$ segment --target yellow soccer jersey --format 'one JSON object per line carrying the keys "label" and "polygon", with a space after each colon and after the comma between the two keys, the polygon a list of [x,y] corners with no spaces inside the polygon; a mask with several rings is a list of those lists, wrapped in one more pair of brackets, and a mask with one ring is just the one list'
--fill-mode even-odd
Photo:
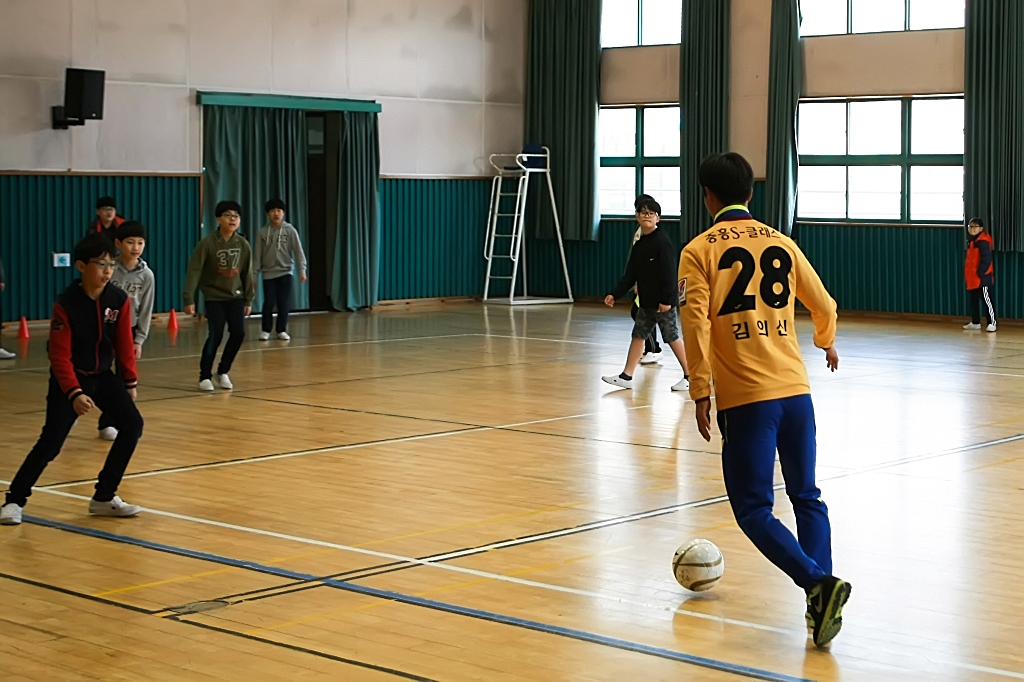
{"label": "yellow soccer jersey", "polygon": [[711,396],[712,374],[719,411],[759,401],[783,398],[811,392],[794,325],[794,305],[797,297],[811,313],[815,329],[814,344],[823,350],[833,346],[836,327],[836,304],[796,243],[776,230],[752,219],[745,211],[733,210],[723,213],[715,226],[692,240],[682,251],[679,269],[680,312],[690,376],[690,396],[695,400]]}

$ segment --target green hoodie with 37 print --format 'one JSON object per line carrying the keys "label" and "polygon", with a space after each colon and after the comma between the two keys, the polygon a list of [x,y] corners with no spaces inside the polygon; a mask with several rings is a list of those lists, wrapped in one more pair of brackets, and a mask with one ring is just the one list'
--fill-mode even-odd
{"label": "green hoodie with 37 print", "polygon": [[236,232],[226,242],[218,228],[201,240],[196,246],[188,264],[182,297],[185,306],[195,304],[193,293],[198,287],[207,301],[223,301],[244,298],[246,305],[250,306],[255,296],[255,287],[252,272],[252,258],[250,246],[246,239]]}

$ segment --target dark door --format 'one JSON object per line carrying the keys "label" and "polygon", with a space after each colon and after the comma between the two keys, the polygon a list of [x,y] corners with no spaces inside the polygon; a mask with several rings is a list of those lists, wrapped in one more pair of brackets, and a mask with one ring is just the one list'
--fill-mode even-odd
{"label": "dark door", "polygon": [[316,311],[332,309],[327,278],[329,270],[328,261],[330,257],[327,236],[327,168],[324,137],[324,113],[307,113],[307,125],[309,137],[307,164],[309,240],[308,268],[310,309]]}

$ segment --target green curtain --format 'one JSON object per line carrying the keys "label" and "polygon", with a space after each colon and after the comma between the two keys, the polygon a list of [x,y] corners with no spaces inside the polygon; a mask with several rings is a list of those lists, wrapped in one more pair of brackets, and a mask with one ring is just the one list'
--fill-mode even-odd
{"label": "green curtain", "polygon": [[766,173],[765,222],[787,235],[791,234],[796,207],[798,160],[796,133],[797,108],[803,83],[803,55],[799,36],[800,18],[798,0],[772,0],[769,74],[768,135]]}
{"label": "green curtain", "polygon": [[[242,205],[243,213],[240,231],[253,246],[257,231],[267,222],[263,204],[270,198],[281,198],[287,205],[286,220],[296,227],[307,257],[309,253],[307,210],[307,154],[308,142],[305,110],[205,105],[204,110],[204,177],[203,218],[205,231],[215,229],[217,224],[214,212],[216,204],[223,200],[236,200]],[[293,293],[293,308],[306,310],[309,306],[308,287],[296,278]],[[256,308],[262,305],[262,286],[258,281]]]}
{"label": "green curtain", "polygon": [[[547,146],[551,152],[552,178],[564,240],[596,240],[600,215],[597,205],[596,183],[598,163],[596,136],[599,96],[601,0],[531,0],[529,14],[525,125],[525,139],[527,143]],[[536,181],[531,188],[534,199],[531,203],[530,219],[538,236],[550,238],[554,236],[554,226],[546,195],[548,189]]]}
{"label": "green curtain", "polygon": [[1024,120],[1024,4],[1019,0],[968,0],[966,13],[965,90],[965,218],[981,217],[993,234],[996,249],[1006,251],[1024,251],[1024,134],[1021,127]]}
{"label": "green curtain", "polygon": [[681,196],[680,237],[684,245],[711,225],[711,221],[703,202],[703,194],[698,181],[698,167],[707,154],[728,151],[729,98],[730,0],[692,0],[683,4],[680,56],[680,72],[679,93],[681,137],[680,160],[680,188]]}
{"label": "green curtain", "polygon": [[381,227],[379,197],[379,151],[377,113],[345,112],[327,119],[337,121],[338,157],[336,191],[336,229],[333,239],[334,256],[331,275],[331,298],[336,309],[352,311],[375,305],[378,299],[379,253]]}

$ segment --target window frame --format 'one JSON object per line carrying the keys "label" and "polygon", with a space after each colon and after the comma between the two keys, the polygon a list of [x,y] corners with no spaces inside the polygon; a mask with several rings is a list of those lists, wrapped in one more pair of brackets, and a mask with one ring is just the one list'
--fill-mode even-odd
{"label": "window frame", "polygon": [[817,34],[804,36],[801,33],[800,38],[813,38],[831,35],[869,35],[879,33],[890,33],[916,31],[917,32],[935,30],[950,30],[963,29],[963,26],[939,28],[913,29],[910,27],[911,17],[911,0],[904,0],[904,28],[900,31],[880,31],[862,32],[854,33],[853,28],[853,0],[846,0],[847,9],[846,16],[846,29],[844,33],[838,34]]}
{"label": "window frame", "polygon": [[[798,155],[798,166],[846,166],[846,217],[842,219],[805,217],[795,214],[795,221],[804,224],[888,224],[911,225],[960,225],[964,221],[945,221],[932,219],[922,220],[912,220],[910,216],[911,180],[911,168],[917,166],[964,166],[964,154],[911,154],[912,102],[926,100],[964,100],[962,93],[932,96],[897,96],[801,98],[799,103],[845,103],[847,120],[846,147],[848,153],[850,142],[850,110],[849,103],[871,101],[901,101],[901,153],[882,155]],[[901,201],[900,218],[876,219],[850,218],[849,166],[899,166],[902,170]],[[799,192],[799,174],[796,187]]]}
{"label": "window frame", "polygon": [[[637,0],[638,5],[636,43],[635,44],[610,47],[601,46],[601,50],[610,49],[624,49],[640,47],[655,47],[663,45],[677,45],[681,42],[669,43],[654,43],[649,45],[643,44],[643,28],[644,8],[645,0]],[[681,0],[685,3],[687,0]],[[603,11],[602,13],[602,21],[603,19]]]}
{"label": "window frame", "polygon": [[[614,109],[635,109],[636,123],[634,146],[635,152],[633,156],[599,156],[599,167],[634,167],[634,187],[635,195],[639,196],[644,191],[643,184],[643,172],[646,167],[680,167],[680,156],[645,156],[643,147],[644,133],[644,111],[648,109],[663,108],[679,108],[679,103],[602,105],[599,110]],[[635,220],[635,214],[609,214],[601,213],[601,220]],[[679,219],[679,214],[665,214],[662,218]]]}

